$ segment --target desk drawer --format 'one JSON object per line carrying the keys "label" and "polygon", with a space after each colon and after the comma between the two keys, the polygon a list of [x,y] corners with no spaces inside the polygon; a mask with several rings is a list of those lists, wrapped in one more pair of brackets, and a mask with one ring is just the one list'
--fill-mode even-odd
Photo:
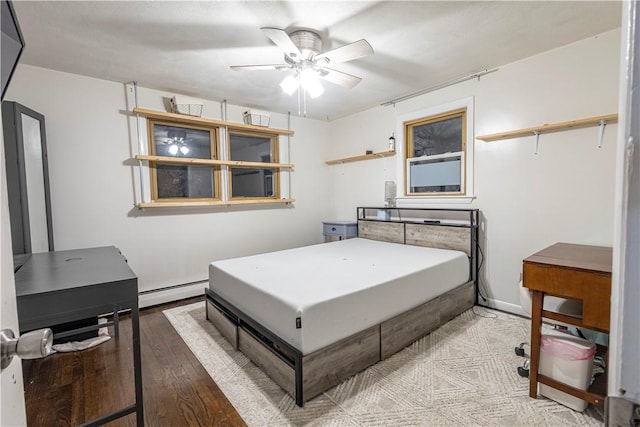
{"label": "desk drawer", "polygon": [[611,274],[534,263],[523,262],[523,285],[531,290],[541,291],[549,295],[580,300],[583,302],[583,322],[585,327],[592,327],[607,332],[609,328],[611,281]]}

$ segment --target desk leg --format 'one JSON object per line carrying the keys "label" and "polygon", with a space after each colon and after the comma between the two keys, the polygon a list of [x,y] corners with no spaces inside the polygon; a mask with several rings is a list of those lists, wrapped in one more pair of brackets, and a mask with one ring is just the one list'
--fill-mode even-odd
{"label": "desk leg", "polygon": [[537,398],[538,373],[540,356],[541,332],[543,301],[544,293],[540,291],[532,291],[532,305],[531,328],[531,352],[529,377],[530,381],[530,390],[529,395],[533,398]]}
{"label": "desk leg", "polygon": [[140,341],[139,318],[139,310],[137,305],[131,309],[132,329],[132,342],[133,348],[134,370],[135,391],[137,426],[140,427],[144,427],[144,415],[142,391],[142,376],[141,353]]}
{"label": "desk leg", "polygon": [[117,339],[119,336],[119,313],[118,311],[119,307],[115,306],[114,307],[113,315],[114,323],[114,335]]}

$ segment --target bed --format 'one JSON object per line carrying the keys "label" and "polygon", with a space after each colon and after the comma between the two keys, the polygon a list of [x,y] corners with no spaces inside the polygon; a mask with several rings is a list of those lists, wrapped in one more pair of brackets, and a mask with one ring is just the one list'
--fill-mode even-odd
{"label": "bed", "polygon": [[[392,355],[474,305],[476,297],[478,210],[402,209],[393,218],[389,209],[383,220],[377,220],[378,208],[358,208],[358,238],[350,239],[257,255],[213,262],[209,265],[209,288],[205,290],[207,318],[235,348],[241,351],[295,399],[298,406],[360,371]],[[464,221],[446,220],[452,214],[464,217]]]}

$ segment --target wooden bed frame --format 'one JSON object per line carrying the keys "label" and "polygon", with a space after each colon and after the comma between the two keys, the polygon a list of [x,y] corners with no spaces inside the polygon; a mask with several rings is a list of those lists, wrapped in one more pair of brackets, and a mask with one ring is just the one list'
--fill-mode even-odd
{"label": "wooden bed frame", "polygon": [[376,209],[397,210],[386,208],[358,208],[358,237],[389,242],[464,251],[470,258],[470,281],[408,311],[309,354],[304,355],[210,289],[205,289],[206,303],[206,317],[235,348],[241,351],[258,366],[275,382],[294,398],[298,406],[355,374],[380,361],[385,359],[441,326],[477,303],[477,289],[478,263],[477,259],[478,209],[422,209],[400,208],[401,211],[437,212],[437,218],[452,212],[468,214],[468,224],[458,224],[437,220],[378,220],[367,215],[368,211]]}

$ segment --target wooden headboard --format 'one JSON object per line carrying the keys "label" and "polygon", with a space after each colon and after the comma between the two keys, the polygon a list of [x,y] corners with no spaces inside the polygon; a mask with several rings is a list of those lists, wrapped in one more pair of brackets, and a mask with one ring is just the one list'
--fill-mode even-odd
{"label": "wooden headboard", "polygon": [[443,249],[459,250],[467,254],[470,260],[470,274],[477,287],[477,281],[479,265],[478,260],[478,228],[479,211],[475,209],[435,209],[358,207],[357,211],[358,225],[358,237],[388,242]]}
{"label": "wooden headboard", "polygon": [[406,222],[395,222],[365,219],[359,219],[358,224],[358,237],[394,243],[409,244],[409,245],[457,250],[464,252],[470,257],[472,256],[472,236],[468,227],[431,224],[425,224]]}

